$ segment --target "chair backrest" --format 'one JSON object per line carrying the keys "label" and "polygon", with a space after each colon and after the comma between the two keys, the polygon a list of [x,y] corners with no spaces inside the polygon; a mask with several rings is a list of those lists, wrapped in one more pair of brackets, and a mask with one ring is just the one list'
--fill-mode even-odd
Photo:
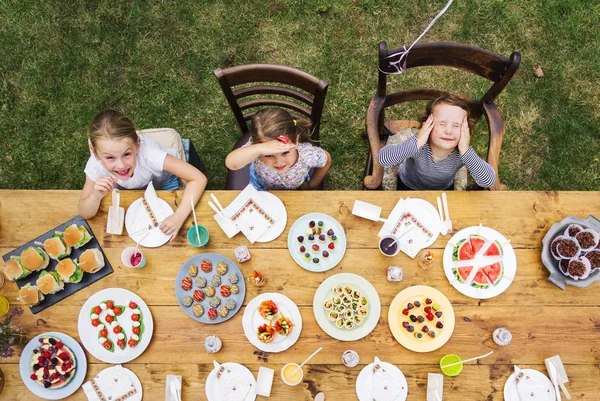
{"label": "chair backrest", "polygon": [[413,47],[405,58],[406,64],[401,66],[406,69],[425,66],[441,66],[454,67],[480,76],[492,82],[491,86],[481,98],[477,100],[460,94],[438,89],[410,89],[386,95],[387,73],[396,72],[396,68],[392,63],[398,62],[402,48],[388,50],[386,42],[379,42],[379,63],[378,86],[377,92],[378,96],[386,98],[386,107],[403,102],[417,100],[431,100],[443,95],[452,94],[466,102],[470,109],[472,124],[476,123],[482,114],[482,104],[487,103],[492,103],[508,83],[520,65],[520,54],[514,51],[509,58],[475,46],[465,44],[440,42],[436,43],[417,44]]}
{"label": "chair backrest", "polygon": [[[268,64],[250,64],[231,67],[224,69],[217,68],[214,72],[229,105],[243,134],[248,132],[247,120],[251,119],[258,109],[266,107],[279,107],[289,110],[294,118],[303,117],[309,119],[312,124],[311,139],[319,140],[319,129],[328,83],[303,71],[287,66]],[[262,97],[265,95],[274,95],[279,97]],[[250,100],[244,99],[250,96],[257,97]],[[273,85],[280,84],[286,86]]]}

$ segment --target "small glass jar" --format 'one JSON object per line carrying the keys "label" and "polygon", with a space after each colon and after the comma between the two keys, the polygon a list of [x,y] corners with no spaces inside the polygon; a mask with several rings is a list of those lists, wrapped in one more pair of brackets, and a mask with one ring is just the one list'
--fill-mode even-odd
{"label": "small glass jar", "polygon": [[418,261],[418,265],[424,270],[432,266],[435,262],[436,257],[434,253],[433,253],[429,250],[425,250],[421,255],[421,256]]}
{"label": "small glass jar", "polygon": [[259,272],[255,270],[245,279],[249,282],[248,283],[252,285],[257,287],[261,287],[265,285],[266,281],[265,277]]}

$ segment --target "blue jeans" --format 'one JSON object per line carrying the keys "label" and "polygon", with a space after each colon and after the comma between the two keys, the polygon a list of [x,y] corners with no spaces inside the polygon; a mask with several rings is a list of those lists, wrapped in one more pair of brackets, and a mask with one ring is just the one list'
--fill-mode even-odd
{"label": "blue jeans", "polygon": [[179,184],[178,177],[175,175],[171,175],[171,177],[164,183],[162,187],[159,188],[159,190],[175,190],[179,189]]}

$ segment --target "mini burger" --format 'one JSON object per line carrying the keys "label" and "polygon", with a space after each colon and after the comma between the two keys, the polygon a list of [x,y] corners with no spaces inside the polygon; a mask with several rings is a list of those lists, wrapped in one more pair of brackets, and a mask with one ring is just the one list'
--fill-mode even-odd
{"label": "mini burger", "polygon": [[2,269],[8,280],[15,281],[27,277],[32,272],[25,268],[24,268],[17,257],[13,257],[7,261],[3,263]]}
{"label": "mini burger", "polygon": [[44,295],[40,292],[37,286],[33,286],[28,283],[19,290],[18,296],[18,300],[30,306],[36,306],[44,299]]}
{"label": "mini burger", "polygon": [[71,247],[65,243],[62,239],[60,235],[54,234],[52,237],[44,241],[44,249],[50,258],[57,260],[67,257],[71,252]]}
{"label": "mini burger", "polygon": [[81,247],[90,241],[92,237],[86,229],[85,227],[74,224],[68,226],[62,234],[64,243],[67,245],[77,249]]}
{"label": "mini burger", "polygon": [[82,280],[83,276],[83,271],[71,258],[66,258],[59,261],[56,267],[56,271],[65,282],[72,283],[78,283]]}
{"label": "mini burger", "polygon": [[101,269],[105,266],[103,254],[100,250],[96,248],[92,248],[85,251],[80,255],[78,263],[82,270],[87,273],[95,273]]}
{"label": "mini burger", "polygon": [[38,289],[44,294],[54,294],[64,289],[64,283],[60,275],[55,272],[51,272],[43,271],[36,282]]}
{"label": "mini burger", "polygon": [[20,258],[20,262],[24,268],[30,271],[37,271],[45,269],[49,263],[49,258],[47,254],[41,248],[37,247],[27,247],[21,254]]}

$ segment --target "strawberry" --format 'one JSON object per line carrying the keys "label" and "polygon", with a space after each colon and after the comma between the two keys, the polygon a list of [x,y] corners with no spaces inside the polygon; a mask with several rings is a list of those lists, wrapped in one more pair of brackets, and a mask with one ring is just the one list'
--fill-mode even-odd
{"label": "strawberry", "polygon": [[333,242],[329,243],[328,246],[329,250],[333,251],[335,248],[335,246]]}
{"label": "strawberry", "polygon": [[407,317],[409,313],[409,309],[405,308],[404,310],[403,308],[402,314],[406,315]]}
{"label": "strawberry", "polygon": [[30,377],[30,379],[35,380],[37,380],[37,376],[36,374],[32,374]]}
{"label": "strawberry", "polygon": [[315,244],[313,246],[312,244],[312,249],[314,252],[318,252],[319,250],[319,245]]}
{"label": "strawberry", "polygon": [[428,304],[432,304],[433,301],[429,298],[428,298],[425,300],[426,304],[430,305]]}
{"label": "strawberry", "polygon": [[424,325],[421,330],[422,331],[426,333],[429,332],[429,328],[425,325]]}
{"label": "strawberry", "polygon": [[58,358],[64,361],[69,360],[70,358],[70,354],[66,352],[64,352],[60,354],[59,353]]}
{"label": "strawberry", "polygon": [[55,348],[60,349],[64,348],[63,347],[63,343],[59,342],[57,342],[55,346]]}
{"label": "strawberry", "polygon": [[431,308],[430,306],[426,306],[424,309],[425,313],[429,314],[430,312],[431,314]]}
{"label": "strawberry", "polygon": [[426,315],[426,318],[430,321],[432,321],[434,318],[433,314],[430,313]]}
{"label": "strawberry", "polygon": [[439,320],[436,325],[436,328],[441,329],[443,328],[443,325]]}

